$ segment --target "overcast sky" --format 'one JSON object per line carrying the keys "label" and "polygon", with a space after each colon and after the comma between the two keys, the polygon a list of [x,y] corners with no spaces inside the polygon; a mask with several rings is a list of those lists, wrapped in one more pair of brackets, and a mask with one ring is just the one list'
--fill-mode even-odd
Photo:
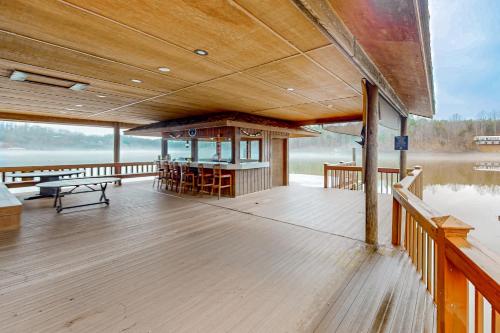
{"label": "overcast sky", "polygon": [[448,119],[455,113],[459,114],[464,118],[476,118],[479,112],[483,111],[488,112],[496,111],[500,115],[500,10],[500,0],[429,0],[431,20],[431,41],[436,101],[436,118]]}
{"label": "overcast sky", "polygon": [[[476,118],[481,111],[490,113],[495,110],[500,118],[500,0],[429,0],[431,20],[431,42],[436,101],[436,119],[448,119],[454,114],[458,114],[464,118]],[[112,133],[112,129],[75,126],[53,125],[45,125],[84,133],[103,135]]]}

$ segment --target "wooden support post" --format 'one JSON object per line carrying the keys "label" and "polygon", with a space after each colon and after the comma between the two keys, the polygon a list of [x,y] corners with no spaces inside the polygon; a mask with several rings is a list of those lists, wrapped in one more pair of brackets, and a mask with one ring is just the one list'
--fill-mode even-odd
{"label": "wooden support post", "polygon": [[168,154],[168,139],[164,137],[162,137],[161,142],[161,155],[162,159],[166,159],[166,158]]}
{"label": "wooden support post", "polygon": [[232,158],[231,162],[234,164],[240,164],[240,147],[241,135],[240,128],[238,127],[234,127],[232,132],[231,133],[231,140],[232,154]]}
{"label": "wooden support post", "polygon": [[[400,180],[401,180],[406,177],[407,173],[407,151],[401,149],[400,154]],[[406,136],[407,134],[407,117],[401,117],[401,122],[400,135],[402,136]]]}
{"label": "wooden support post", "polygon": [[289,184],[289,140],[288,138],[284,140],[284,145],[283,154],[284,162],[283,171],[284,175],[283,184],[284,186],[288,186]]}
{"label": "wooden support post", "polygon": [[364,110],[366,119],[365,140],[365,156],[366,154],[365,168],[365,240],[368,244],[372,244],[376,245],[378,241],[378,198],[377,187],[378,165],[378,134],[379,110],[378,87],[365,81],[366,87],[366,110]]}
{"label": "wooden support post", "polygon": [[353,147],[352,150],[352,160],[354,167],[356,164],[356,148]]}
{"label": "wooden support post", "polygon": [[[114,142],[113,159],[115,171],[115,176],[121,175],[120,153],[120,125],[119,123],[115,123],[113,127],[114,133]],[[121,185],[121,181],[119,184]]]}
{"label": "wooden support post", "polygon": [[448,237],[457,237],[465,239],[468,233],[472,228],[461,221],[451,216],[443,216],[445,217],[433,218],[433,220],[438,226],[438,232],[436,241],[437,249],[437,284],[436,288],[437,292],[436,298],[437,310],[437,333],[466,333],[468,326],[468,297],[467,280],[464,274],[458,269],[454,265],[447,257],[446,252],[446,243]]}
{"label": "wooden support post", "polygon": [[114,163],[119,163],[120,161],[120,127],[119,123],[115,123],[113,127],[114,131]]}
{"label": "wooden support post", "polygon": [[198,161],[198,140],[197,138],[193,138],[192,140],[191,138],[191,160],[195,162],[196,161]]}
{"label": "wooden support post", "polygon": [[[324,181],[324,188],[327,188],[328,186],[328,170],[327,168],[328,164],[326,163],[324,163],[323,173]],[[333,188],[333,183],[332,186]]]}

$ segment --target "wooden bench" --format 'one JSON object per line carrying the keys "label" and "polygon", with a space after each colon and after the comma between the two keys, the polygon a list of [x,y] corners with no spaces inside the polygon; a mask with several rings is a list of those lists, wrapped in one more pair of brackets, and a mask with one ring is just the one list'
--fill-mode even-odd
{"label": "wooden bench", "polygon": [[22,210],[22,205],[20,201],[12,194],[4,184],[0,183],[0,231],[10,230],[14,230],[20,227],[21,214]]}

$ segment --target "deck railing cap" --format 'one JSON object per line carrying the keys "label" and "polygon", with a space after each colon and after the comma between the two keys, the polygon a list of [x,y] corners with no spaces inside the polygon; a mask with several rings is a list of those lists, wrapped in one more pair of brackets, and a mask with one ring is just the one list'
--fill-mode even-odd
{"label": "deck railing cap", "polygon": [[466,235],[469,231],[474,229],[475,228],[457,218],[453,216],[449,215],[446,216],[434,217],[431,218],[432,221],[436,223],[440,230],[441,229],[453,231],[463,231]]}

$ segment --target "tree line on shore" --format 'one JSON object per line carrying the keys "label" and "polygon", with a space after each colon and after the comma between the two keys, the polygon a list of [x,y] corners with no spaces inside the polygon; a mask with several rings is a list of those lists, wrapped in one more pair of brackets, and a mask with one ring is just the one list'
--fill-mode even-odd
{"label": "tree line on shore", "polygon": [[[114,134],[100,135],[87,135],[82,133],[22,123],[6,122],[0,122],[0,148],[21,148],[35,150],[46,150],[85,149],[98,150],[109,149],[113,146]],[[151,139],[122,135],[121,140],[122,149],[159,149],[160,145],[160,139]]]}

